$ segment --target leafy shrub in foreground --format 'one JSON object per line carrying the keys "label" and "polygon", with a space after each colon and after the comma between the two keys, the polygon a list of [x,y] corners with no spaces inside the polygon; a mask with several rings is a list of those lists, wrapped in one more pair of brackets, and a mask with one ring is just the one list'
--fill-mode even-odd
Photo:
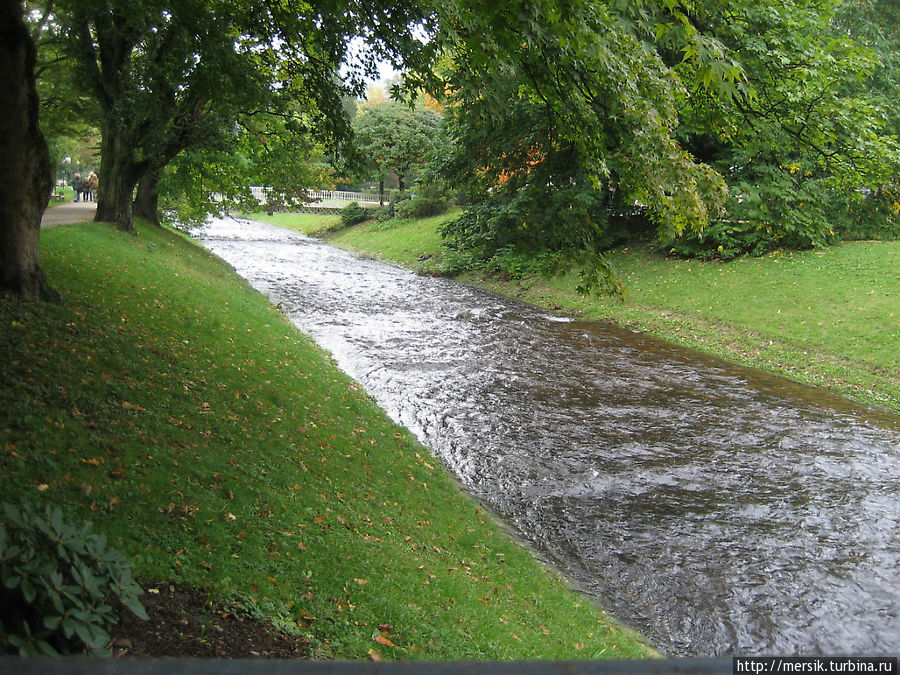
{"label": "leafy shrub in foreground", "polygon": [[5,524],[0,529],[0,654],[45,655],[76,653],[105,654],[110,637],[107,629],[118,622],[117,605],[121,603],[139,617],[146,619],[147,615],[138,598],[142,591],[132,577],[130,565],[121,553],[108,547],[105,536],[93,532],[90,522],[79,528],[65,523],[59,508],[47,506],[42,515],[29,508],[4,504]]}

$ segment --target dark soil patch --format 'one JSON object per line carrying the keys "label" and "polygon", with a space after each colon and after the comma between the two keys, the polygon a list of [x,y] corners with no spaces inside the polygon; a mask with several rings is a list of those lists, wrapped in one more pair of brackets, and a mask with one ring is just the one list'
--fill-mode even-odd
{"label": "dark soil patch", "polygon": [[111,632],[113,654],[118,657],[280,658],[309,659],[309,643],[303,638],[279,632],[267,622],[241,617],[230,611],[217,611],[209,607],[205,594],[167,584],[156,586],[157,592],[148,591],[140,598],[150,617],[148,621],[141,620],[125,609],[121,611],[119,623]]}

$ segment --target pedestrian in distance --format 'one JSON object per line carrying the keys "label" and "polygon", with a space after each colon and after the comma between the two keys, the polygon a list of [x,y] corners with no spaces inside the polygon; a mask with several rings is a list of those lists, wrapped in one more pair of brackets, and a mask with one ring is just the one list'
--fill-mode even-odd
{"label": "pedestrian in distance", "polygon": [[87,178],[85,186],[83,186],[87,191],[87,198],[91,201],[96,201],[96,192],[98,188],[99,184],[99,180],[97,175],[95,172],[91,172],[90,176]]}
{"label": "pedestrian in distance", "polygon": [[74,202],[78,203],[83,187],[83,181],[79,173],[76,173],[72,181],[71,185],[74,191]]}

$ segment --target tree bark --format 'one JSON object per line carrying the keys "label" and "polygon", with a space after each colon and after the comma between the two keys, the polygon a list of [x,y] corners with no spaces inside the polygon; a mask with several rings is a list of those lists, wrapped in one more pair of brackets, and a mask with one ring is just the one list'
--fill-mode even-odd
{"label": "tree bark", "polygon": [[133,214],[132,209],[136,184],[141,173],[141,167],[136,166],[130,146],[121,133],[112,128],[113,123],[103,123],[102,128],[101,161],[95,221],[112,223],[118,228],[126,232],[134,232]]}
{"label": "tree bark", "polygon": [[40,266],[39,243],[41,217],[49,201],[52,179],[47,145],[38,125],[38,100],[34,73],[36,49],[24,21],[24,4],[19,0],[0,0],[0,72],[5,73],[0,92],[0,155],[3,159],[0,163],[0,287],[7,288],[29,300],[54,298],[53,292],[48,289],[45,276]]}
{"label": "tree bark", "polygon": [[141,176],[138,182],[137,191],[133,207],[133,216],[137,218],[141,218],[148,221],[157,226],[160,226],[160,219],[159,215],[157,185],[159,181],[159,173],[152,170],[147,170]]}

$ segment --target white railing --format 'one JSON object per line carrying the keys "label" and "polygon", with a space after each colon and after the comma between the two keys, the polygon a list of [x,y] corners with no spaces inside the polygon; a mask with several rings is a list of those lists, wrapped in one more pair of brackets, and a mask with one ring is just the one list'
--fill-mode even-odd
{"label": "white railing", "polygon": [[354,201],[362,203],[379,203],[380,199],[379,194],[375,193],[354,192],[346,191],[314,190],[307,190],[307,196],[315,200],[330,201],[345,201],[350,202]]}
{"label": "white railing", "polygon": [[[305,191],[309,198],[315,201],[331,201],[346,202],[373,203],[378,204],[380,200],[378,193],[371,193],[344,191],[320,190],[309,189]],[[267,202],[267,193],[271,188],[256,186],[251,186],[250,189],[253,196],[261,205]]]}
{"label": "white railing", "polygon": [[272,188],[268,188],[256,186],[251,186],[250,189],[253,196],[260,204],[267,203],[267,192]]}

